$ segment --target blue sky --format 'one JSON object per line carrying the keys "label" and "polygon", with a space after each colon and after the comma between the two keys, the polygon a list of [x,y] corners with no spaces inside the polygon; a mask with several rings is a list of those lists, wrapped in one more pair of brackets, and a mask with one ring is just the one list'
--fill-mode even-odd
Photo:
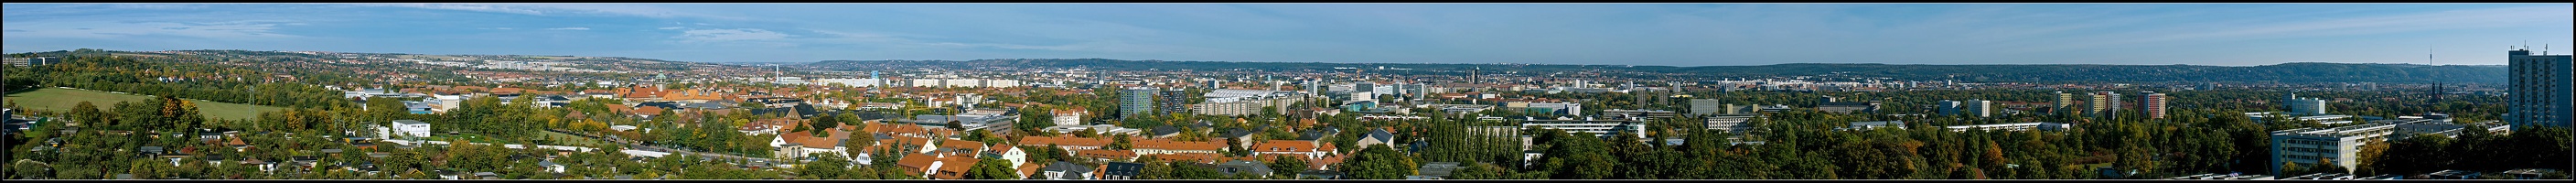
{"label": "blue sky", "polygon": [[441,54],[500,54],[618,56],[699,62],[806,62],[822,60],[958,60],[1004,58],[1093,58],[1157,60],[1379,63],[1512,63],[1669,65],[1673,66],[1758,65],[1786,63],[2264,65],[2290,62],[2425,63],[2427,53],[2436,54],[2441,64],[2502,65],[2506,46],[2528,44],[2576,48],[2576,5],[2564,3],[2518,4],[1591,4],[1321,4],[1295,3],[1175,4],[445,4],[53,4],[7,3],[1,17],[0,51],[15,53],[90,48],[139,51],[217,49]]}

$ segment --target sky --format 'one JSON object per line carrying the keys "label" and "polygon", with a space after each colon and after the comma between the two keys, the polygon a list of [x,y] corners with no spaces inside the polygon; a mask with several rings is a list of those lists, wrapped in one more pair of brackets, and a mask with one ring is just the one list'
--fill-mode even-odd
{"label": "sky", "polygon": [[206,49],[438,54],[492,54],[614,56],[697,62],[808,62],[824,60],[958,60],[1028,58],[1099,58],[1133,60],[1371,63],[1498,63],[1697,66],[1802,63],[1971,64],[2265,65],[2296,62],[2504,65],[2507,46],[2562,47],[2576,53],[2576,3],[2473,4],[1834,4],[1778,3],[1737,4],[1665,3],[1326,4],[1322,3],[946,4],[701,3],[633,4],[535,3],[499,4],[449,3],[323,4],[0,3],[0,52],[21,53],[87,48],[132,51],[193,50]]}

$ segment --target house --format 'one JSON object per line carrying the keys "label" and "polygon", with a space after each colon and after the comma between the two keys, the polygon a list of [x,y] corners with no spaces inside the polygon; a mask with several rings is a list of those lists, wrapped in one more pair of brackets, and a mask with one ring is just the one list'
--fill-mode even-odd
{"label": "house", "polygon": [[1342,174],[1339,172],[1327,170],[1307,170],[1298,172],[1296,179],[1311,179],[1330,180],[1342,178]]}
{"label": "house", "polygon": [[1023,164],[1014,169],[1015,170],[1015,178],[1020,179],[1042,179],[1042,177],[1032,177],[1032,175],[1035,175],[1045,166],[1041,164]]}
{"label": "house", "polygon": [[273,171],[277,168],[276,165],[277,164],[254,158],[242,161],[238,164],[251,166],[259,168],[262,172]]}
{"label": "house", "polygon": [[1887,128],[1906,129],[1904,121],[1866,121],[1862,122],[1850,122],[1847,127],[1838,128],[1835,130],[1866,130],[1880,128]]}
{"label": "house", "polygon": [[1458,162],[1429,162],[1431,163],[1426,163],[1417,170],[1417,176],[1422,178],[1433,179],[1447,179],[1452,173],[1461,168]]}
{"label": "house", "polygon": [[1367,134],[1363,134],[1360,139],[1358,139],[1353,142],[1354,148],[1364,148],[1369,146],[1387,144],[1394,142],[1394,135],[1389,130],[1382,128],[1372,129]]}
{"label": "house", "polygon": [[1039,178],[1050,180],[1090,180],[1094,178],[1098,172],[1093,171],[1093,168],[1089,166],[1084,166],[1062,161],[1058,161],[1049,164],[1040,170],[1041,174]]}
{"label": "house", "polygon": [[237,152],[245,152],[252,147],[245,142],[240,138],[228,138],[227,142],[224,143],[225,145],[230,147],[236,149]]}
{"label": "house", "polygon": [[[1324,127],[1316,127],[1316,128],[1304,130],[1299,130],[1299,136],[1295,140],[1303,140],[1312,141],[1321,140],[1324,138],[1338,135],[1342,131],[1338,128]],[[1304,120],[1312,120],[1312,118],[1308,118]]]}
{"label": "house", "polygon": [[1077,150],[1073,151],[1075,157],[1092,158],[1096,161],[1126,161],[1138,157],[1134,151],[1124,150],[1091,149],[1093,150]]}
{"label": "house", "polygon": [[[2551,169],[2514,169],[2501,172],[2513,179],[2521,179],[2525,180],[2536,179],[2549,179],[2553,177],[2546,177],[2552,174],[2562,174],[2562,171]],[[2561,179],[2565,177],[2557,177]]]}
{"label": "house", "polygon": [[1224,134],[1222,134],[1217,138],[1229,140],[1233,144],[1227,144],[1236,148],[1248,148],[1254,142],[1251,142],[1249,137],[1269,129],[1268,125],[1252,129],[1230,128],[1226,129]]}
{"label": "house", "polygon": [[1010,162],[1012,167],[1020,167],[1026,165],[1027,154],[1022,148],[1018,148],[1009,144],[993,144],[977,157],[984,157],[1004,160]]}
{"label": "house", "polygon": [[[858,127],[846,125],[825,130],[811,130],[792,132],[777,135],[770,144],[775,150],[772,156],[782,159],[805,159],[809,154],[818,153],[828,153],[845,154],[851,148],[844,146],[852,133]],[[818,132],[826,135],[822,137],[815,137]],[[793,123],[802,121],[790,121],[792,125],[802,125]]]}
{"label": "house", "polygon": [[1073,109],[1056,109],[1051,111],[1052,121],[1056,126],[1068,126],[1083,125],[1081,120],[1083,115],[1087,114],[1087,111],[1077,107]]}
{"label": "house", "polygon": [[1302,158],[1309,159],[1320,158],[1335,151],[1332,146],[1325,146],[1318,141],[1306,140],[1269,140],[1264,142],[1258,143],[1249,148],[1255,155],[1270,155],[1274,154],[1289,155],[1297,155]]}
{"label": "house", "polygon": [[435,171],[439,178],[446,180],[460,180],[463,174],[456,172],[448,170],[437,170]]}
{"label": "house", "polygon": [[501,180],[501,178],[498,174],[491,172],[476,172],[472,174],[478,179],[485,180]]}
{"label": "house", "polygon": [[959,140],[953,139],[944,139],[939,143],[938,152],[943,157],[955,156],[974,157],[976,156],[987,148],[984,143],[976,141]]}
{"label": "house", "polygon": [[1102,177],[1098,179],[1107,180],[1131,180],[1140,173],[1142,168],[1147,165],[1138,163],[1128,162],[1109,162],[1104,165],[1103,171],[1101,171]]}
{"label": "house", "polygon": [[1219,142],[1185,141],[1172,140],[1168,139],[1145,139],[1133,141],[1133,149],[1139,154],[1162,154],[1185,153],[1223,153],[1227,144]]}
{"label": "house", "polygon": [[415,120],[395,120],[391,122],[392,132],[396,132],[391,135],[410,137],[430,137],[432,128],[431,124]]}
{"label": "house", "polygon": [[964,179],[967,172],[982,159],[976,158],[969,156],[951,156],[939,158],[938,164],[933,166],[935,170],[929,178],[941,180],[960,180]]}
{"label": "house", "polygon": [[1168,125],[1163,126],[1158,126],[1150,130],[1146,133],[1148,138],[1168,138],[1176,136],[1184,131],[1181,128]]}
{"label": "house", "polygon": [[198,132],[196,135],[199,141],[203,141],[210,142],[216,141],[223,137],[223,134],[219,132]]}
{"label": "house", "polygon": [[1253,174],[1257,177],[1266,177],[1272,174],[1273,170],[1269,168],[1266,164],[1257,161],[1241,160],[1234,160],[1221,163],[1213,164],[1192,164],[1192,165],[1219,171],[1220,175],[1233,176],[1239,174],[1248,173]]}
{"label": "house", "polygon": [[139,156],[148,157],[158,156],[166,152],[163,147],[155,146],[143,146],[136,149]]}
{"label": "house", "polygon": [[543,160],[537,163],[538,167],[539,166],[545,167],[549,172],[556,173],[564,173],[566,166],[558,163],[553,162],[549,159],[550,160]]}
{"label": "house", "polygon": [[1090,138],[1068,137],[1038,136],[1027,136],[1022,138],[1016,143],[1020,145],[1041,146],[1045,146],[1052,145],[1065,150],[1070,151],[1088,150],[1097,149],[1106,146],[1114,141],[1113,139]]}
{"label": "house", "polygon": [[912,154],[904,156],[896,162],[896,166],[900,168],[901,172],[908,176],[913,176],[919,178],[926,178],[935,171],[938,166],[943,164],[939,160],[940,158],[929,155]]}
{"label": "house", "polygon": [[2443,170],[2425,175],[2431,179],[2480,179],[2481,173],[2477,172],[2460,170]]}
{"label": "house", "polygon": [[1173,153],[1169,154],[1153,154],[1140,156],[1139,159],[1155,159],[1164,162],[1178,162],[1201,163],[1214,163],[1223,158],[1224,154],[1212,153]]}

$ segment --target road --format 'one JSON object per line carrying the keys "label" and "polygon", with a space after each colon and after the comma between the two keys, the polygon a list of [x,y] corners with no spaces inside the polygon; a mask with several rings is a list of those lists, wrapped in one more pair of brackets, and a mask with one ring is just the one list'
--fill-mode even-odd
{"label": "road", "polygon": [[762,161],[769,162],[782,162],[777,160],[766,158],[745,157],[726,154],[701,152],[642,145],[641,142],[630,141],[620,138],[605,138],[585,133],[578,133],[553,129],[545,129],[548,131],[601,140],[604,141],[626,145],[627,149],[645,150],[652,151],[682,153],[686,153],[693,156],[718,158],[716,159],[739,160]]}

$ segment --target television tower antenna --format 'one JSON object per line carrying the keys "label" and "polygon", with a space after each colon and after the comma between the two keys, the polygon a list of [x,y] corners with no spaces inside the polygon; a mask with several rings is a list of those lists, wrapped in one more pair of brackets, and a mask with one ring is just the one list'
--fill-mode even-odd
{"label": "television tower antenna", "polygon": [[[2433,80],[2432,93],[2430,94],[2432,97],[2431,106],[2438,106],[2442,101],[2442,96],[2443,94],[2441,81],[2438,76]],[[2437,60],[2434,56],[2433,49],[2434,48],[2428,47],[2427,61],[2428,65],[2434,65]]]}

